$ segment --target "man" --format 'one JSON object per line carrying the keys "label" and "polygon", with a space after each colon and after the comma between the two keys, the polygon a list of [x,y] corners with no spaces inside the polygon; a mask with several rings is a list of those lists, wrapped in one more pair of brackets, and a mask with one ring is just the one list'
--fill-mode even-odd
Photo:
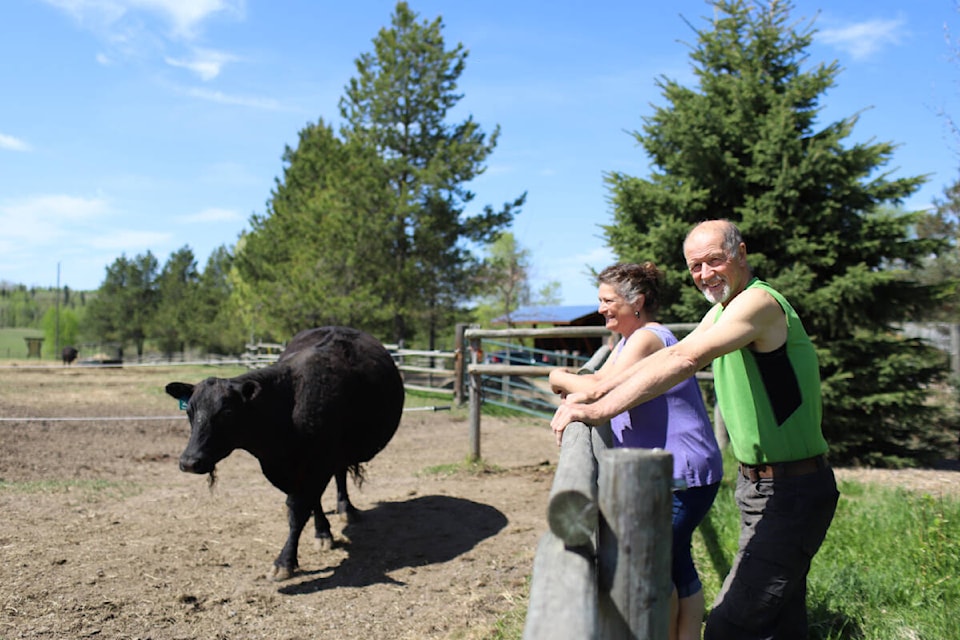
{"label": "man", "polygon": [[736,498],[741,514],[740,548],[707,620],[704,640],[806,639],[806,578],[812,558],[820,547],[835,512],[838,496],[834,474],[824,458],[828,446],[822,435],[819,367],[814,348],[792,306],[777,292],[751,274],[744,242],[736,225],[726,220],[710,220],[693,227],[683,244],[684,255],[695,284],[714,305],[694,331],[678,343],[648,356],[617,376],[605,380],[586,393],[569,394],[550,422],[559,443],[565,426],[574,420],[596,425],[637,404],[653,399],[712,362],[717,396],[734,454],[740,462]]}

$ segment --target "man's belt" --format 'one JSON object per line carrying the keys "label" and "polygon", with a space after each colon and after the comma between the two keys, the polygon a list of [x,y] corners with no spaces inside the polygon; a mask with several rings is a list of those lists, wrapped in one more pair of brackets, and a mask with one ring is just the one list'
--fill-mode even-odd
{"label": "man's belt", "polygon": [[741,474],[752,482],[756,482],[762,479],[772,479],[796,477],[813,473],[827,466],[826,456],[819,455],[814,457],[793,461],[755,465],[739,464]]}

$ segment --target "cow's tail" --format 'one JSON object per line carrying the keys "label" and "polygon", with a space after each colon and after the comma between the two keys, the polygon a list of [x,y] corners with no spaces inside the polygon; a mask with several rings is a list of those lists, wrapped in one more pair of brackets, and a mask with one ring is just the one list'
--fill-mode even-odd
{"label": "cow's tail", "polygon": [[354,463],[346,468],[353,478],[354,483],[358,488],[361,487],[365,478],[365,470],[361,463]]}

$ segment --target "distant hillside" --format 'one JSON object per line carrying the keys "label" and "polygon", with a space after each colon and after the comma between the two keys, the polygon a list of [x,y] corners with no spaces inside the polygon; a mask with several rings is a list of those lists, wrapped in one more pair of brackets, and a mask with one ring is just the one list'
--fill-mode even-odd
{"label": "distant hillside", "polygon": [[[32,287],[0,281],[0,328],[16,328],[41,329],[41,321],[48,309],[57,307],[57,289],[53,287]],[[83,291],[75,291],[63,286],[60,299],[60,309],[70,309],[80,314],[89,300],[95,296],[95,292]]]}

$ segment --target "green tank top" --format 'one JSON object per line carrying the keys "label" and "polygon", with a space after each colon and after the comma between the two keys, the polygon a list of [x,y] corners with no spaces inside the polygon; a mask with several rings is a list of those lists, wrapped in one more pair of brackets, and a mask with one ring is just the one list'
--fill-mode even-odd
{"label": "green tank top", "polygon": [[[788,331],[786,343],[774,352],[760,353],[744,348],[715,359],[712,365],[718,402],[736,459],[746,464],[776,463],[802,459],[826,453],[828,446],[821,432],[822,409],[818,358],[812,343],[795,311],[781,294],[759,279],[753,278],[746,287],[763,289],[776,299],[785,313]],[[718,320],[723,312],[721,307],[714,320]]]}

